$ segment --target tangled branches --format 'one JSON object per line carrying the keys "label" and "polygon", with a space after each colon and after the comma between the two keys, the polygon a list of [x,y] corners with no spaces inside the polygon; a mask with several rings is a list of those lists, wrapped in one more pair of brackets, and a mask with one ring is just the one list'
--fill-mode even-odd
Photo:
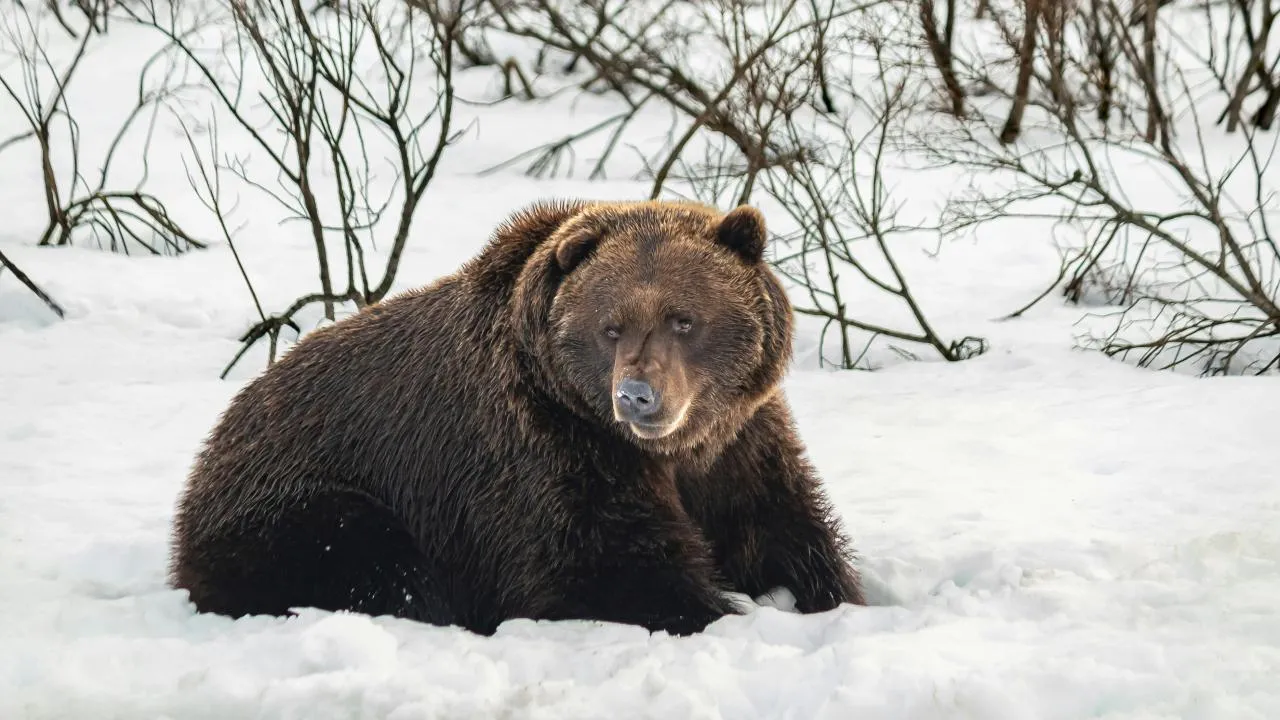
{"label": "tangled branches", "polygon": [[[254,172],[246,157],[224,158],[213,152],[190,176],[206,207],[213,211],[230,243],[217,178],[226,173],[267,196],[307,228],[317,263],[318,291],[303,295],[278,314],[265,313],[243,266],[236,257],[261,319],[241,337],[242,347],[223,375],[260,339],[269,339],[271,363],[283,328],[298,330],[295,315],[312,304],[321,304],[325,318],[333,321],[338,304],[369,305],[390,293],[415,217],[445,150],[456,137],[452,127],[454,59],[457,15],[429,14],[408,5],[385,6],[374,2],[341,3],[315,15],[292,0],[248,3],[243,0],[218,0],[213,7],[224,16],[194,20],[160,1],[129,5],[129,19],[165,36],[172,61],[196,72],[214,105],[208,114],[225,113],[272,170],[268,175]],[[392,179],[379,189],[373,166],[383,158],[392,159]],[[387,243],[379,278],[371,264],[378,240]],[[334,249],[341,254],[340,276],[334,272]],[[423,87],[434,81],[436,90],[424,94]],[[202,44],[203,35],[212,35],[211,47]],[[210,60],[209,49],[217,51],[221,61]]]}

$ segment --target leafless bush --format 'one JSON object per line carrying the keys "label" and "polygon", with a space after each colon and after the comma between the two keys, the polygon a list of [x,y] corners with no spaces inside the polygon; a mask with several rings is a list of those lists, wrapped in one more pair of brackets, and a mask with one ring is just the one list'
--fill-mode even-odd
{"label": "leafless bush", "polygon": [[[799,314],[822,318],[825,322],[819,350],[821,358],[828,330],[837,329],[839,344],[838,367],[858,368],[871,342],[879,338],[928,346],[945,360],[964,360],[987,351],[984,339],[970,337],[946,343],[927,318],[891,248],[898,242],[923,233],[936,234],[936,228],[904,224],[899,218],[900,205],[885,181],[884,166],[892,146],[890,136],[913,105],[907,102],[907,77],[890,80],[886,73],[874,94],[854,98],[857,108],[873,122],[868,130],[857,135],[844,124],[823,128],[837,141],[819,144],[809,160],[786,165],[785,172],[766,174],[766,190],[792,218],[797,229],[780,240],[791,252],[775,260],[775,266],[807,294],[809,302],[794,306]],[[916,329],[871,322],[853,315],[845,296],[850,277],[898,301],[907,311]],[[860,352],[854,347],[854,331],[869,337]],[[789,125],[788,130],[799,144],[798,128]]]}
{"label": "leafless bush", "polygon": [[[279,313],[267,314],[253,295],[261,319],[241,337],[243,346],[223,375],[260,339],[269,339],[271,363],[281,331],[287,327],[299,332],[294,316],[312,304],[321,304],[326,319],[334,320],[336,305],[349,302],[358,307],[382,300],[391,289],[415,217],[445,149],[452,141],[453,77],[457,14],[425,13],[404,3],[342,2],[314,14],[293,0],[216,0],[210,4],[215,15],[196,18],[161,0],[130,5],[126,17],[165,35],[173,62],[200,76],[214,107],[188,117],[188,126],[213,113],[226,113],[251,143],[254,156],[218,157],[212,144],[209,157],[187,170],[205,205],[214,211],[228,240],[218,177],[225,172],[270,198],[307,229],[317,259],[319,290],[300,297]],[[379,277],[373,275],[368,252],[381,240],[388,245]],[[391,179],[378,178],[376,167],[390,158]],[[343,259],[336,279],[331,256],[336,248]],[[266,159],[269,172],[257,171],[253,158]],[[191,112],[190,100],[179,111]],[[251,292],[254,287],[240,266]],[[435,92],[423,91],[435,81]]]}
{"label": "leafless bush", "polygon": [[509,4],[509,0],[406,0],[409,5],[425,13],[435,27],[448,30],[450,36],[449,41],[457,59],[458,68],[499,64],[499,59],[490,46],[484,33],[484,28],[492,22],[494,10]]}
{"label": "leafless bush", "polygon": [[[1084,344],[1156,368],[1193,366],[1206,373],[1266,372],[1280,367],[1280,355],[1267,340],[1280,335],[1280,252],[1269,225],[1276,210],[1270,173],[1276,138],[1265,139],[1252,128],[1242,128],[1243,142],[1210,135],[1203,117],[1206,100],[1191,78],[1207,71],[1205,56],[1187,50],[1197,39],[1154,27],[1155,5],[1149,5],[1140,27],[1133,27],[1131,14],[1111,0],[1097,0],[1080,6],[1057,27],[1057,60],[1037,64],[1026,99],[1029,124],[1021,133],[1034,135],[1035,142],[1009,144],[995,110],[1002,103],[1016,102],[1021,90],[988,69],[998,64],[981,56],[968,57],[963,72],[973,81],[994,89],[995,104],[943,133],[917,128],[917,141],[936,159],[1009,180],[1000,186],[978,187],[951,205],[950,229],[1021,216],[1047,217],[1079,228],[1084,243],[1067,250],[1061,290],[1073,301],[1093,301],[1120,306],[1109,331],[1090,334]],[[1222,40],[1211,34],[1198,39],[1210,48],[1222,48]],[[1080,112],[1093,102],[1097,113]]]}
{"label": "leafless bush", "polygon": [[[87,34],[106,32],[109,13],[113,0],[67,0],[68,9],[74,9],[73,15],[79,15],[88,23],[82,31]],[[61,27],[71,38],[81,38],[80,32],[75,29],[74,25],[68,18],[58,0],[35,0],[33,1],[42,3],[44,9]],[[27,9],[27,3],[33,0],[14,0],[14,4],[25,13]]]}
{"label": "leafless bush", "polygon": [[1245,123],[1246,110],[1252,103],[1252,112],[1248,113],[1247,125],[1263,130],[1272,130],[1280,103],[1280,29],[1277,25],[1280,8],[1275,2],[1253,0],[1227,0],[1227,11],[1212,3],[1205,3],[1203,15],[1209,35],[1214,41],[1199,49],[1205,64],[1227,97],[1224,109],[1218,119],[1219,123],[1225,122],[1227,132],[1234,132]]}
{"label": "leafless bush", "polygon": [[[559,164],[584,138],[610,133],[591,175],[599,175],[639,109],[654,102],[673,110],[681,119],[660,147],[646,152],[644,162],[654,197],[683,191],[720,206],[768,199],[779,204],[797,227],[778,239],[785,255],[774,263],[810,301],[796,306],[800,313],[819,317],[838,333],[841,350],[834,364],[854,368],[863,354],[854,350],[856,333],[926,345],[947,360],[959,360],[983,350],[981,341],[947,342],[931,327],[895,259],[891,237],[919,230],[897,224],[881,174],[884,145],[876,139],[904,108],[901,96],[889,98],[877,114],[850,80],[832,71],[853,61],[859,32],[884,20],[871,11],[895,6],[887,2],[798,1],[756,4],[727,0],[694,3],[524,0],[495,12],[498,30],[536,41],[542,47],[590,68],[584,87],[604,87],[624,100],[626,109],[615,116],[522,156],[535,156],[529,172],[542,173]],[[858,279],[908,308],[908,330],[860,319],[843,297]],[[850,120],[869,124],[861,134],[847,129]]]}
{"label": "leafless bush", "polygon": [[[86,178],[80,142],[80,128],[67,94],[97,35],[89,31],[82,32],[65,58],[56,57],[45,30],[43,7],[30,10],[20,5],[0,19],[0,37],[11,62],[0,72],[0,87],[14,112],[22,118],[27,129],[0,142],[0,152],[22,144],[34,143],[38,148],[47,224],[38,242],[42,246],[65,246],[84,238],[103,248],[128,254],[134,246],[152,254],[176,254],[205,245],[181,227],[156,196],[142,189],[148,179],[144,148],[143,174],[132,187],[123,187],[112,176],[113,164],[126,136],[141,119],[148,121],[148,140],[159,106],[179,88],[166,78],[155,88],[151,74],[155,58],[145,64],[139,76],[135,103],[101,158],[96,180]],[[97,4],[81,5],[91,27]],[[70,168],[60,168],[57,156],[67,157]]]}
{"label": "leafless bush", "polygon": [[[916,0],[918,6],[923,36],[934,66],[941,77],[949,103],[950,113],[957,117],[963,117],[965,112],[965,101],[966,93],[957,77],[954,60],[955,32],[958,18],[957,0],[944,0],[941,21],[939,16],[937,0]],[[978,13],[984,12],[985,8],[980,6]]]}

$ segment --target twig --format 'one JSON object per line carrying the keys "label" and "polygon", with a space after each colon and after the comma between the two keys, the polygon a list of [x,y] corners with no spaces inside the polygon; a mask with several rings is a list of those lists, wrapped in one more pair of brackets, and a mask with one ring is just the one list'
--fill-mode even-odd
{"label": "twig", "polygon": [[61,319],[65,318],[65,310],[33,281],[0,250],[0,268],[8,268],[18,280],[40,299]]}

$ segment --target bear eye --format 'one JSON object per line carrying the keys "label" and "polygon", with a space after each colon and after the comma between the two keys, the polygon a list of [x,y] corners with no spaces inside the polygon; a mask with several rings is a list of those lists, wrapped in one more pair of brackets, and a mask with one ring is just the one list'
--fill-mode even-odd
{"label": "bear eye", "polygon": [[691,330],[693,323],[692,319],[685,317],[677,317],[672,320],[673,329],[678,333],[686,333]]}
{"label": "bear eye", "polygon": [[611,340],[615,340],[619,339],[621,334],[620,329],[615,326],[609,326],[604,329],[603,334]]}

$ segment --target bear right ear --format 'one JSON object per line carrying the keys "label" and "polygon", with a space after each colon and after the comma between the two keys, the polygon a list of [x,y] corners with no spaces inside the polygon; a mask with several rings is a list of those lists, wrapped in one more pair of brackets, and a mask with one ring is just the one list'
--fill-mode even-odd
{"label": "bear right ear", "polygon": [[575,218],[568,223],[559,233],[555,254],[556,261],[563,273],[569,273],[585,260],[599,243],[601,230],[596,224]]}
{"label": "bear right ear", "polygon": [[764,217],[756,208],[746,205],[741,205],[724,215],[716,231],[717,241],[733,251],[750,264],[755,264],[762,260],[767,239]]}

